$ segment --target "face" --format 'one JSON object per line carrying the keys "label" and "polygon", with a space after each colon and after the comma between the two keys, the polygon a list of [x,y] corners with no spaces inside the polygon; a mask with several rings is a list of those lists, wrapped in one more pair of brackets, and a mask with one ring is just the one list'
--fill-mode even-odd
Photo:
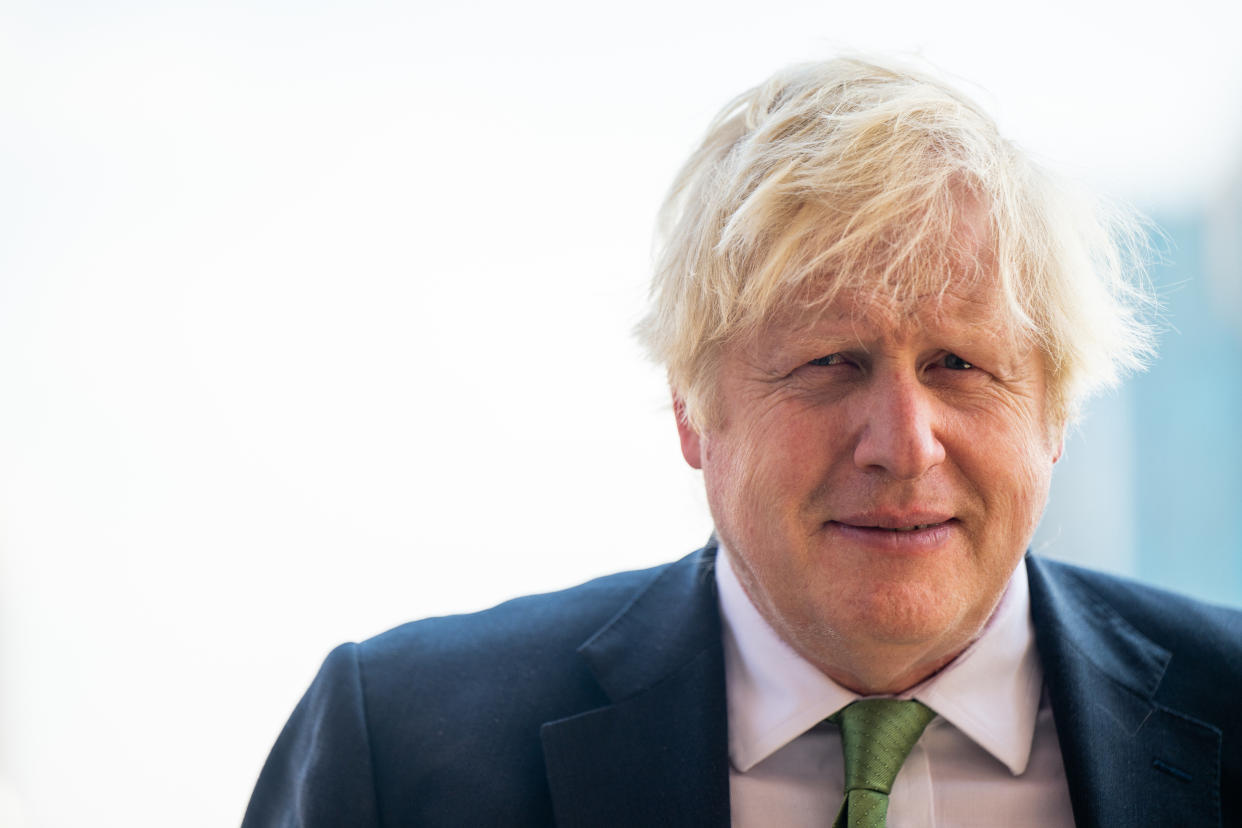
{"label": "face", "polygon": [[1008,335],[992,286],[980,284],[936,297],[899,316],[844,296],[814,318],[776,322],[724,353],[717,377],[718,416],[700,433],[681,422],[682,452],[693,467],[702,468],[712,515],[745,590],[767,620],[807,659],[843,685],[865,692],[898,692],[933,672],[968,645],[991,614],[1028,543],[1046,501],[1052,466],[1060,452],[1060,430],[1047,420],[1045,366],[1037,349]]}

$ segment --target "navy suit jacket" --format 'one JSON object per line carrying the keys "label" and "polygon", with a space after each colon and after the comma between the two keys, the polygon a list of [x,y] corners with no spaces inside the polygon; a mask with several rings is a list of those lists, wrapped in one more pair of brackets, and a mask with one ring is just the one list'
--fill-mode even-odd
{"label": "navy suit jacket", "polygon": [[[517,599],[474,615],[426,619],[333,651],[277,741],[257,783],[243,826],[590,826],[728,826],[730,818],[723,652],[714,577],[715,549],[710,546],[670,565],[605,577],[563,592]],[[1028,556],[1032,618],[1064,760],[1075,819],[1079,826],[1242,825],[1242,614],[1116,578]]]}

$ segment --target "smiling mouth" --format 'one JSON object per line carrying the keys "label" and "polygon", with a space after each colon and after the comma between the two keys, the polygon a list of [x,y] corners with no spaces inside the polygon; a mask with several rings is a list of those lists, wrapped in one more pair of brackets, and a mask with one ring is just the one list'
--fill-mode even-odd
{"label": "smiling mouth", "polygon": [[835,537],[876,553],[908,555],[929,553],[943,548],[953,539],[958,518],[935,514],[884,516],[862,515],[850,516],[843,520],[830,520],[825,526]]}
{"label": "smiling mouth", "polygon": [[953,516],[939,520],[903,525],[891,525],[897,521],[883,521],[883,524],[870,522],[865,520],[835,520],[830,522],[847,528],[859,530],[867,530],[886,533],[907,533],[944,527],[957,521]]}

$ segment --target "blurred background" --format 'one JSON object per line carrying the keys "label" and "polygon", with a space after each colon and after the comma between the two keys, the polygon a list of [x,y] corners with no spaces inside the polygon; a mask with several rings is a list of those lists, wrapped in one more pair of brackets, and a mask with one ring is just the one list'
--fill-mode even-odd
{"label": "blurred background", "polygon": [[354,2],[85,3],[3,0],[0,16],[0,825],[44,828],[236,825],[267,750],[328,649],[416,617],[481,608],[516,594],[560,588],[606,572],[669,561],[702,544],[711,529],[698,478],[681,463],[664,383],[629,336],[644,301],[654,212],[676,169],[722,103],[784,64],[852,49],[899,51],[937,66],[997,116],[1005,132],[1046,164],[1137,205],[1166,230],[1165,256],[1153,273],[1167,305],[1161,359],[1122,390],[1098,400],[1067,445],[1037,549],[1236,605],[1242,598],[1242,202],[1242,60],[1238,6],[1215,3],[997,3],[647,2],[597,6],[547,0],[445,4]]}

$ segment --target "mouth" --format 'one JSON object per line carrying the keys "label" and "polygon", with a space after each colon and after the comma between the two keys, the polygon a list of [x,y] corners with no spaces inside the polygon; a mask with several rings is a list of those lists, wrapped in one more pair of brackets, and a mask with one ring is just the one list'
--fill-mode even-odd
{"label": "mouth", "polygon": [[870,529],[895,532],[909,532],[941,526],[956,521],[955,517],[947,513],[920,512],[902,513],[864,513],[840,517],[829,522],[860,529]]}
{"label": "mouth", "polygon": [[843,538],[879,548],[906,549],[937,548],[951,537],[958,520],[951,515],[931,513],[904,514],[892,514],[880,515],[872,514],[847,516],[827,522],[826,527]]}
{"label": "mouth", "polygon": [[897,532],[908,532],[926,529],[936,526],[943,525],[944,522],[928,523],[902,527],[891,527],[893,528],[879,526],[869,527],[858,527],[861,528],[872,528],[884,531]]}

